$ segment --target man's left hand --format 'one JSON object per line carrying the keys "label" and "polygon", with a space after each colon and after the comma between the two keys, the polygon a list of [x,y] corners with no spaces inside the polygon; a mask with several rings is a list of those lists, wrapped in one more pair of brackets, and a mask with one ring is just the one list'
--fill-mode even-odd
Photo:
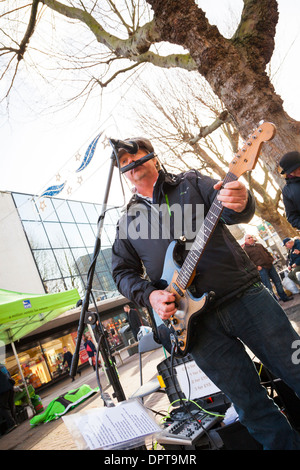
{"label": "man's left hand", "polygon": [[248,193],[247,189],[244,184],[239,181],[235,181],[231,182],[225,184],[222,189],[223,180],[214,185],[214,189],[219,190],[218,199],[222,202],[223,206],[236,212],[242,212],[246,207],[248,200]]}

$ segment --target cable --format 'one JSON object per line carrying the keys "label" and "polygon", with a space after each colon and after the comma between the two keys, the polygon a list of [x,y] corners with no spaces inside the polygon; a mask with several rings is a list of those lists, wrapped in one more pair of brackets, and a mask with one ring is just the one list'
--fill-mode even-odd
{"label": "cable", "polygon": [[96,373],[97,383],[99,388],[100,394],[103,400],[104,401],[105,401],[103,397],[103,390],[102,386],[101,386],[99,369],[98,364],[100,352],[100,343],[102,339],[101,334],[100,336],[97,344],[96,357],[96,363],[95,365],[96,369]]}
{"label": "cable", "polygon": [[186,408],[187,412],[189,412],[188,407],[186,407],[184,402],[180,395],[180,392],[177,387],[175,375],[174,370],[174,359],[177,346],[176,344],[176,340],[173,334],[171,336],[170,334],[171,344],[171,377],[173,380],[174,386],[176,393],[179,398],[175,401],[180,401],[182,405],[182,406]]}
{"label": "cable", "polygon": [[180,398],[182,399],[178,399],[172,402],[169,407],[168,410],[169,412],[170,407],[173,406],[174,403],[178,401],[187,401],[192,403],[200,409],[207,414],[218,417],[220,417],[224,418],[225,416],[226,415],[210,412],[202,407],[196,402],[190,399]]}
{"label": "cable", "polygon": [[186,362],[183,362],[184,367],[188,383],[188,391],[189,389],[188,395],[188,399],[190,399],[191,391],[191,384],[189,375],[187,369]]}

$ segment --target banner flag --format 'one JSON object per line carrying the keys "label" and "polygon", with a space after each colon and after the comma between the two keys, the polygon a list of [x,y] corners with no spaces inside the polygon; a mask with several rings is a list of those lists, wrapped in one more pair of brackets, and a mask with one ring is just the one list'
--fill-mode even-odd
{"label": "banner flag", "polygon": [[83,170],[87,167],[91,160],[94,154],[97,143],[102,133],[99,133],[94,139],[89,146],[86,152],[83,160],[80,166],[76,171],[77,172],[79,172]]}
{"label": "banner flag", "polygon": [[46,189],[41,195],[40,197],[53,196],[57,195],[58,194],[62,191],[65,186],[66,182],[62,183],[64,184],[59,185],[51,186]]}

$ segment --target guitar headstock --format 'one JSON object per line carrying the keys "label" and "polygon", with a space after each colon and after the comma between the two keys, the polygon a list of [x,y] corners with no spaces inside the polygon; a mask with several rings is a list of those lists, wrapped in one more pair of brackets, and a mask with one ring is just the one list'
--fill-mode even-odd
{"label": "guitar headstock", "polygon": [[248,171],[254,169],[258,159],[260,150],[263,143],[272,139],[276,133],[276,129],[275,125],[269,122],[263,122],[250,136],[243,146],[235,156],[229,166],[229,171],[239,178],[243,174]]}

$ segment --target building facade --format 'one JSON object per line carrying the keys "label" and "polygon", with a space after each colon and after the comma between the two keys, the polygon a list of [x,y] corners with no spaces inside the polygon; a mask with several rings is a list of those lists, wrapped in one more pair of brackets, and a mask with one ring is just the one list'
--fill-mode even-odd
{"label": "building facade", "polygon": [[[1,253],[0,288],[8,290],[27,293],[52,293],[76,288],[81,298],[84,298],[88,272],[92,260],[97,234],[97,225],[101,207],[97,204],[66,200],[52,197],[41,200],[35,196],[21,193],[0,192],[0,247]],[[28,382],[37,388],[66,375],[68,366],[63,363],[64,346],[73,354],[75,350],[78,324],[81,309],[76,307],[73,311],[67,312],[21,340],[16,345],[23,372]],[[109,344],[112,350],[119,349],[129,341],[130,335],[125,337],[121,331],[126,323],[127,318],[123,308],[127,300],[120,295],[114,283],[111,273],[111,252],[115,234],[116,224],[120,216],[118,209],[111,209],[106,212],[101,238],[101,250],[98,256],[93,281],[93,296],[101,313],[102,326],[107,332]],[[8,345],[6,353],[6,364],[16,381],[20,380],[16,361]],[[79,366],[88,365],[88,357],[82,341]],[[91,337],[91,331],[87,327],[85,331]]]}
{"label": "building facade", "polygon": [[[45,292],[57,292],[70,289],[77,288],[80,296],[84,296],[88,270],[92,259],[97,233],[97,224],[101,206],[97,204],[53,198],[47,198],[41,202],[38,198],[27,194],[11,193],[11,197],[19,217],[43,285]],[[101,236],[101,251],[98,257],[94,276],[93,291],[97,298],[104,299],[119,295],[114,283],[110,272],[111,254],[111,248],[114,240],[116,223],[120,215],[118,209],[113,209],[106,212],[104,227]]]}

